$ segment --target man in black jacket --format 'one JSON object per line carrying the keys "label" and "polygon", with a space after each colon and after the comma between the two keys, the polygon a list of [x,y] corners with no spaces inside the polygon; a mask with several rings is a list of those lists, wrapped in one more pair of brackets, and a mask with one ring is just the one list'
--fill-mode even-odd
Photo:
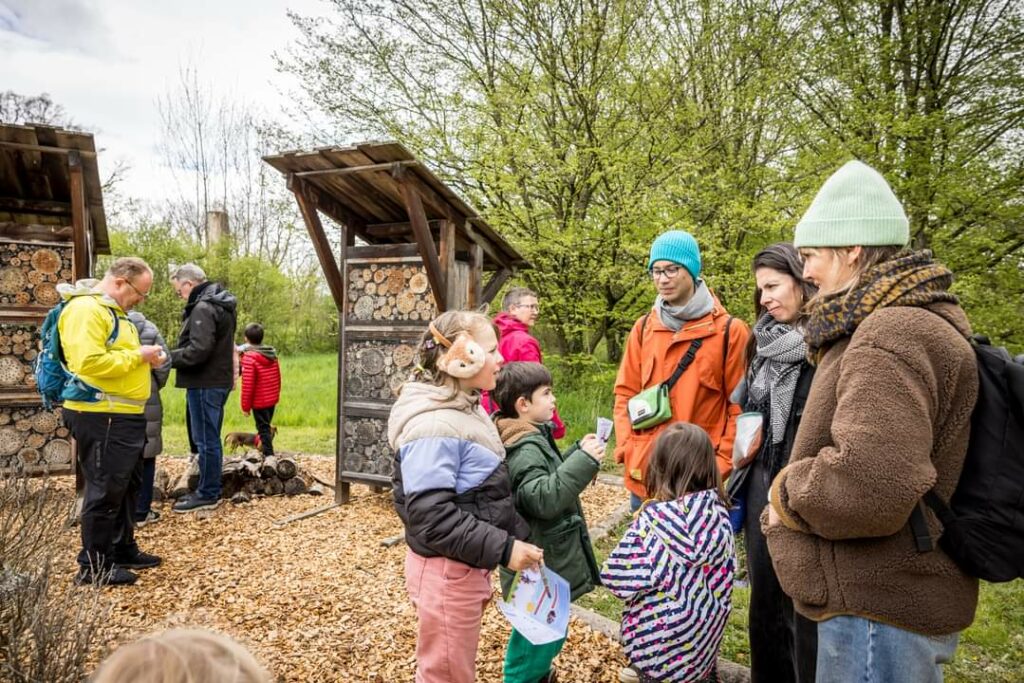
{"label": "man in black jacket", "polygon": [[176,387],[185,388],[191,430],[197,445],[200,476],[197,491],[179,500],[173,507],[173,511],[182,513],[202,509],[213,509],[220,503],[223,450],[220,435],[226,401],[234,382],[234,336],[236,324],[236,298],[221,285],[207,281],[204,271],[196,264],[187,264],[178,268],[170,278],[178,296],[187,301],[177,347],[171,354],[172,367],[176,369]]}

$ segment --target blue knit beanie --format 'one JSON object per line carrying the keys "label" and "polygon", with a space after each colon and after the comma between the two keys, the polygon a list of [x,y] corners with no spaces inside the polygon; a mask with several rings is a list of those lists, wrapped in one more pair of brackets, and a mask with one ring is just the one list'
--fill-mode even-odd
{"label": "blue knit beanie", "polygon": [[648,270],[650,270],[655,262],[662,260],[666,260],[684,267],[690,274],[695,281],[700,277],[702,264],[700,250],[695,238],[688,232],[680,230],[672,230],[659,235],[651,246]]}

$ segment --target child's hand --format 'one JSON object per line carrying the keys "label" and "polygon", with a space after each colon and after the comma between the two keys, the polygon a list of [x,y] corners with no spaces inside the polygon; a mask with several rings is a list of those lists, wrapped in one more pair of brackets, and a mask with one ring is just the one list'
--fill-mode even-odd
{"label": "child's hand", "polygon": [[606,450],[605,444],[594,434],[588,434],[580,440],[580,448],[599,463],[603,460]]}
{"label": "child's hand", "polygon": [[543,550],[535,545],[515,539],[508,565],[509,570],[517,571],[538,565],[543,559]]}

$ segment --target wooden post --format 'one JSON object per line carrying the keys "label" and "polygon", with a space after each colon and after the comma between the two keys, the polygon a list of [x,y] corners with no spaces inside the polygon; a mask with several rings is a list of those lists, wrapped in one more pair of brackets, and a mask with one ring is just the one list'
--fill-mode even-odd
{"label": "wooden post", "polygon": [[511,269],[506,267],[498,271],[494,274],[482,293],[481,304],[489,304],[505,282],[510,278],[513,273]]}
{"label": "wooden post", "polygon": [[90,277],[87,235],[89,228],[89,221],[85,190],[81,156],[77,150],[69,150],[68,155],[73,233],[73,280]]}
{"label": "wooden post", "polygon": [[336,416],[335,500],[335,504],[344,505],[350,501],[350,486],[348,482],[341,481],[341,473],[343,469],[343,455],[345,451],[345,441],[344,422],[345,418],[344,401],[344,392],[346,367],[345,350],[345,338],[346,334],[345,313],[347,286],[347,273],[346,266],[348,255],[348,248],[354,243],[354,230],[343,224],[341,230],[340,262],[342,271],[341,277],[342,283],[342,302],[338,309],[339,316],[338,345],[338,363]]}
{"label": "wooden post", "polygon": [[313,245],[324,272],[326,280],[339,313],[344,310],[345,302],[345,293],[340,271],[332,253],[316,208],[302,190],[301,185],[303,181],[295,179],[295,186],[291,188],[295,196],[312,240]]}
{"label": "wooden post", "polygon": [[482,296],[483,262],[483,251],[479,244],[474,243],[470,247],[470,254],[471,258],[469,283],[468,302],[468,309],[473,310],[485,303]]}
{"label": "wooden post", "polygon": [[438,255],[429,228],[425,212],[418,192],[403,176],[400,180],[402,190],[410,220],[427,275],[438,310],[442,312],[447,310],[446,283],[447,279],[441,269]]}
{"label": "wooden post", "polygon": [[440,258],[440,269],[444,276],[446,286],[445,295],[446,302],[457,301],[457,293],[453,291],[456,279],[453,275],[455,260],[455,223],[450,220],[443,220],[440,226],[440,242],[439,246]]}

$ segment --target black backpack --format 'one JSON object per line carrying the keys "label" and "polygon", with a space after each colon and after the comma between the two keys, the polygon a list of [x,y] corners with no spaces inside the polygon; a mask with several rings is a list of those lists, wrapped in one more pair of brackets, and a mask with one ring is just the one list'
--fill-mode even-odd
{"label": "black backpack", "polygon": [[[991,582],[1005,582],[1024,576],[1024,365],[1012,358],[1005,348],[992,346],[987,338],[975,334],[971,342],[976,354],[979,377],[979,394],[972,416],[970,438],[961,476],[948,504],[931,490],[923,496],[923,502],[933,509],[944,527],[938,544],[967,574]],[[912,514],[911,524],[918,550],[924,552],[934,550],[920,503]]]}

